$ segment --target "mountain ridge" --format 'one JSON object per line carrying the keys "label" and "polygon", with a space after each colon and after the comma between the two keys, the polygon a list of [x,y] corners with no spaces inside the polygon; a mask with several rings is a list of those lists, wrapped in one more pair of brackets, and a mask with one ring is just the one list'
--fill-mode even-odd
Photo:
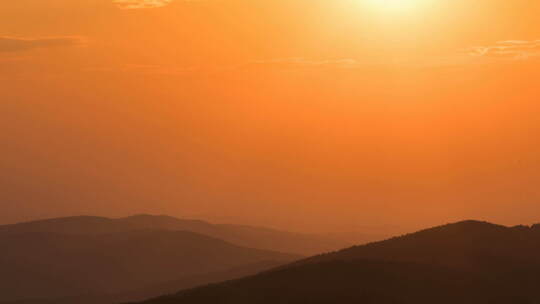
{"label": "mountain ridge", "polygon": [[300,260],[247,278],[181,291],[177,294],[141,302],[147,304],[210,304],[219,299],[220,304],[331,303],[399,304],[457,303],[478,304],[531,304],[540,301],[537,288],[540,284],[540,225],[507,227],[482,221],[467,220],[426,229],[387,240],[349,248]]}
{"label": "mountain ridge", "polygon": [[[168,231],[147,229],[105,234],[66,234],[55,232],[34,232],[28,231],[0,233],[0,270],[0,301],[8,301],[23,300],[28,297],[49,299],[87,295],[98,295],[117,294],[177,280],[185,277],[224,272],[229,269],[271,260],[281,264],[295,260],[301,257],[297,255],[244,247],[213,237],[188,231]],[[187,284],[178,284],[178,288],[185,288]],[[233,277],[224,275],[219,278],[228,279]],[[209,283],[199,279],[200,284]]]}
{"label": "mountain ridge", "polygon": [[25,231],[57,232],[67,234],[104,234],[114,232],[125,232],[133,230],[151,229],[158,230],[178,230],[189,231],[214,237],[245,247],[267,250],[292,253],[306,256],[339,249],[351,245],[343,241],[323,236],[283,231],[267,228],[227,224],[213,224],[199,220],[181,219],[163,215],[158,216],[143,214],[114,219],[105,217],[87,216],[78,216],[58,218],[34,221],[0,226],[0,233],[17,233]]}

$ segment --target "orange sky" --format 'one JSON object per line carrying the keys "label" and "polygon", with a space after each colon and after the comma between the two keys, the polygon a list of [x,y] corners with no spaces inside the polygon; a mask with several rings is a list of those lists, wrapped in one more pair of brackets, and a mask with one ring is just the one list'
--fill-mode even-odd
{"label": "orange sky", "polygon": [[410,0],[407,9],[383,7],[384,0],[210,0],[190,1],[130,0],[120,4],[109,0],[13,0],[0,3],[0,139],[2,143],[0,223],[47,217],[81,214],[120,216],[138,213],[153,213],[268,226],[305,231],[361,231],[367,227],[398,227],[409,229],[467,218],[485,219],[505,224],[540,222],[540,150],[539,135],[540,2],[520,0]]}

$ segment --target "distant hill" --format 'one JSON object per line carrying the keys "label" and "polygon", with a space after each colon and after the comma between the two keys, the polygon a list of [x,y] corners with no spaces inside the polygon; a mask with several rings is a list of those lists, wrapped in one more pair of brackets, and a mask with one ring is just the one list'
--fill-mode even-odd
{"label": "distant hill", "polygon": [[190,231],[224,240],[240,246],[268,250],[293,253],[303,255],[312,255],[344,248],[352,245],[335,238],[322,236],[287,232],[264,228],[237,225],[217,224],[212,224],[204,221],[180,219],[166,216],[139,215],[125,218],[113,219],[98,217],[82,216],[53,219],[9,225],[0,226],[0,233],[41,232],[48,232],[66,234],[85,234],[90,235],[126,232],[147,229],[157,230]]}
{"label": "distant hill", "polygon": [[333,253],[320,255],[250,277],[183,291],[171,296],[167,296],[143,302],[147,304],[205,304],[209,303],[232,304],[273,304],[318,303],[407,304],[463,304],[529,304],[540,303],[540,225],[507,227],[473,220],[438,227],[380,242],[354,247]]}
{"label": "distant hill", "polygon": [[[192,287],[200,284],[238,277],[233,274],[229,276],[225,273],[232,269],[272,261],[279,264],[292,261],[300,257],[295,255],[238,246],[219,239],[192,232],[164,230],[140,230],[106,233],[108,229],[102,229],[101,234],[93,233],[80,234],[76,232],[77,227],[82,231],[89,232],[89,226],[82,226],[73,225],[73,220],[62,221],[57,220],[52,223],[62,223],[67,230],[57,230],[73,234],[60,234],[44,222],[6,227],[0,231],[0,302],[30,299],[49,299],[85,296],[90,297],[113,294],[130,293],[150,289],[161,284],[172,284],[180,288]],[[91,221],[105,224],[108,220],[92,218]],[[253,273],[258,270],[253,266],[248,273]],[[221,277],[217,275],[207,275],[223,273]],[[262,264],[260,269],[267,269]],[[150,291],[149,296],[156,295]]]}
{"label": "distant hill", "polygon": [[213,273],[187,276],[171,281],[148,286],[132,290],[116,293],[106,294],[84,295],[58,298],[30,299],[4,302],[0,302],[2,304],[98,304],[116,304],[131,301],[141,301],[167,294],[173,294],[179,290],[186,289],[209,284],[236,279],[256,274],[283,265],[286,261],[264,261],[253,264],[250,264],[232,268],[226,271]]}

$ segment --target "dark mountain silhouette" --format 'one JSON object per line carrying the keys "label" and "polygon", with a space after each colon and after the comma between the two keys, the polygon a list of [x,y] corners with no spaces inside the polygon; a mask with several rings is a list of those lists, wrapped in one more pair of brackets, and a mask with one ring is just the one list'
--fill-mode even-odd
{"label": "dark mountain silhouette", "polygon": [[183,291],[176,294],[146,301],[145,304],[204,304],[209,303],[232,304],[329,303],[398,304],[466,303],[475,304],[527,304],[540,303],[540,225],[507,227],[474,221],[467,221],[434,228],[380,242],[354,247],[337,252],[316,256],[250,277]]}
{"label": "dark mountain silhouette", "polygon": [[[63,234],[52,232],[25,232],[5,228],[0,234],[0,301],[30,299],[75,297],[85,295],[119,294],[175,281],[191,276],[225,272],[232,268],[270,261],[282,263],[298,259],[297,255],[241,247],[222,240],[191,232],[181,231],[147,230],[120,232],[105,234]],[[197,278],[194,283],[206,283],[214,281]],[[177,286],[181,288],[194,286],[185,282]]]}
{"label": "dark mountain silhouette", "polygon": [[0,234],[27,232],[49,232],[65,234],[85,234],[89,235],[117,233],[147,229],[156,230],[177,230],[194,232],[221,239],[237,245],[246,247],[305,255],[312,255],[339,249],[352,245],[343,241],[328,237],[313,235],[287,232],[264,228],[237,225],[213,224],[197,220],[188,220],[165,216],[139,215],[125,218],[113,219],[98,217],[83,216],[53,219],[10,225],[0,226]]}
{"label": "dark mountain silhouette", "polygon": [[526,226],[506,227],[485,222],[473,221],[465,221],[434,228],[380,242],[354,247],[330,254],[321,255],[302,261],[304,263],[338,259],[345,260],[365,259],[398,262],[408,262],[437,265],[468,270],[482,268],[490,268],[495,264],[499,267],[505,267],[504,261],[521,261],[531,263],[540,263],[540,224],[530,227]]}

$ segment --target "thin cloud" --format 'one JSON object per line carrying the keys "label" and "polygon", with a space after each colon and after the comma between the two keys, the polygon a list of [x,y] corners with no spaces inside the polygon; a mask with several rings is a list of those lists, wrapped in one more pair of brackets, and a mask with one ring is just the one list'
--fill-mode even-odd
{"label": "thin cloud", "polygon": [[174,0],[116,0],[113,2],[117,4],[119,8],[124,9],[141,9],[154,8],[163,7],[168,5]]}
{"label": "thin cloud", "polygon": [[528,59],[540,56],[540,40],[534,40],[530,41],[522,40],[508,40],[506,41],[501,41],[491,46],[487,46],[473,47],[467,50],[467,53],[472,56],[481,57],[502,59],[521,60]]}
{"label": "thin cloud", "polygon": [[82,44],[83,39],[79,37],[59,37],[37,38],[24,38],[4,37],[0,37],[0,52],[18,52],[25,51],[42,48],[65,47],[74,46]]}

